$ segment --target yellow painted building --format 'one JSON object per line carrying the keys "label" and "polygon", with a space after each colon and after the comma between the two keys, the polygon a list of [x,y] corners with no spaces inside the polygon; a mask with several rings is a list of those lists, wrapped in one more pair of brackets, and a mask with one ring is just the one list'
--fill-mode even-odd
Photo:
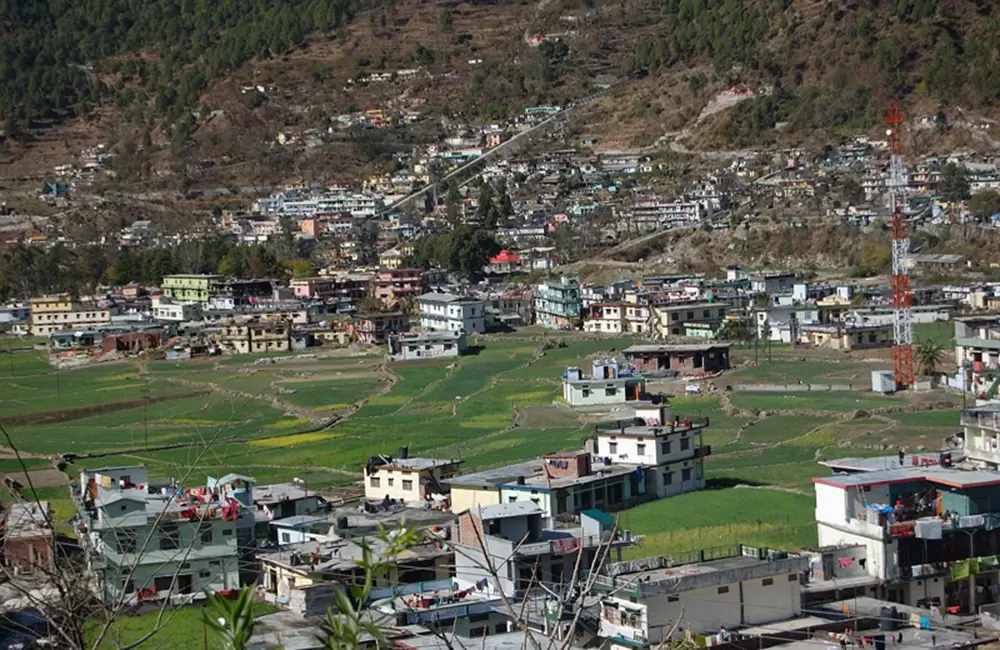
{"label": "yellow painted building", "polygon": [[107,308],[101,308],[91,303],[86,303],[74,300],[68,295],[56,295],[30,299],[31,313],[31,335],[46,336],[58,331],[77,329],[91,329],[111,324],[111,310]]}

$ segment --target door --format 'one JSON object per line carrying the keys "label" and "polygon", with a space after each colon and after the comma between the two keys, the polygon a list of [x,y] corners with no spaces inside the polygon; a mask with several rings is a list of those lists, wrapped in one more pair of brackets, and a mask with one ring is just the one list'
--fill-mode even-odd
{"label": "door", "polygon": [[193,581],[191,574],[182,574],[178,576],[178,589],[180,594],[191,594]]}

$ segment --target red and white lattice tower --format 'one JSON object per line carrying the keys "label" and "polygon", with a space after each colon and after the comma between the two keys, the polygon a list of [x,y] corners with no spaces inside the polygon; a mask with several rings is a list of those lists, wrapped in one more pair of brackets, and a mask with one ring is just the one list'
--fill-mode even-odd
{"label": "red and white lattice tower", "polygon": [[892,219],[892,264],[893,284],[895,381],[898,388],[912,386],[914,382],[913,357],[913,335],[911,306],[912,300],[909,272],[910,241],[907,235],[904,211],[906,200],[906,176],[902,152],[901,127],[904,121],[897,102],[892,101],[885,119],[890,143],[890,161],[888,186]]}

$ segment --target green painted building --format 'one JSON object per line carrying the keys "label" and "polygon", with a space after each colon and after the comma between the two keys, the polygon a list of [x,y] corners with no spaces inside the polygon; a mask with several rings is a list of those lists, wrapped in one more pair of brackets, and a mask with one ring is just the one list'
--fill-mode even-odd
{"label": "green painted building", "polygon": [[214,288],[226,278],[221,275],[177,274],[164,276],[161,288],[165,297],[179,302],[209,304]]}

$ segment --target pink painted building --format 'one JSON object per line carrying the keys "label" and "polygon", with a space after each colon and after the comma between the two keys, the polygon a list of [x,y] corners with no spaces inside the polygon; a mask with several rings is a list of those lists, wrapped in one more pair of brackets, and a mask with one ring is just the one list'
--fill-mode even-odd
{"label": "pink painted building", "polygon": [[424,270],[419,268],[399,268],[395,269],[380,269],[376,272],[374,282],[374,297],[387,306],[391,306],[403,300],[417,297],[424,292]]}

